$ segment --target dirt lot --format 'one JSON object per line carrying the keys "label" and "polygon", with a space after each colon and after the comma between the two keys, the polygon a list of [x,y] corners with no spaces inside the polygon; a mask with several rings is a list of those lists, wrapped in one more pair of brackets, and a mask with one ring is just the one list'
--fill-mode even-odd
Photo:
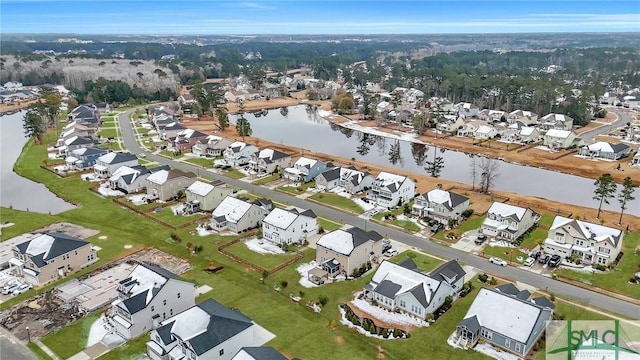
{"label": "dirt lot", "polygon": [[9,113],[11,113],[28,107],[32,104],[36,102],[38,100],[30,100],[32,101],[27,101],[16,104],[12,104],[8,105],[4,104],[0,104],[0,114]]}
{"label": "dirt lot", "polygon": [[67,235],[81,239],[86,239],[99,233],[99,231],[91,229],[85,228],[81,226],[69,223],[55,223],[50,225],[49,225],[35,231],[33,232],[56,232],[63,233]]}

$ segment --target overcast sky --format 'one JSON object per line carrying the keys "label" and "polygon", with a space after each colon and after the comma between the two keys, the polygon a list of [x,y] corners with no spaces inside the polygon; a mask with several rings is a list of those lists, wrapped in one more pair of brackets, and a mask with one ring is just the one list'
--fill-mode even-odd
{"label": "overcast sky", "polygon": [[67,33],[90,34],[405,34],[428,33],[497,33],[532,32],[640,32],[640,1],[550,1],[546,0],[530,1],[455,1],[418,0],[410,1],[333,1],[265,1],[199,0],[75,0],[63,1],[29,0],[0,0],[0,28],[2,33]]}

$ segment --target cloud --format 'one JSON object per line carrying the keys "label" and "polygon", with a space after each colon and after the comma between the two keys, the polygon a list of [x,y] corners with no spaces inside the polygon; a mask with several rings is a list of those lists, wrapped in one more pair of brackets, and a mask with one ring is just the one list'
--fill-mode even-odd
{"label": "cloud", "polygon": [[249,2],[245,2],[243,3],[239,3],[238,6],[241,7],[252,9],[267,10],[275,10],[276,8],[272,6],[261,3]]}

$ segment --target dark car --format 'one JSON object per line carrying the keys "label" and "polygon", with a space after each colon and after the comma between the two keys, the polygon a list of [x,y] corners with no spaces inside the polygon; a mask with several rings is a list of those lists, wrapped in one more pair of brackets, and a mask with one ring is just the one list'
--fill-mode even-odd
{"label": "dark car", "polygon": [[432,227],[440,223],[439,222],[439,221],[435,219],[433,219],[428,222],[429,226],[433,226]]}
{"label": "dark car", "polygon": [[437,223],[431,227],[431,231],[432,233],[436,233],[438,231],[443,228],[443,225],[439,223]]}
{"label": "dark car", "polygon": [[553,255],[548,262],[548,266],[552,267],[556,267],[560,264],[562,259],[560,255]]}
{"label": "dark car", "polygon": [[541,253],[540,251],[536,250],[537,251],[532,251],[529,255],[529,257],[533,258],[537,260],[540,257]]}
{"label": "dark car", "polygon": [[539,256],[538,261],[539,263],[544,264],[545,264],[550,260],[551,256],[547,254],[543,254]]}
{"label": "dark car", "polygon": [[480,244],[482,244],[485,240],[486,242],[487,236],[485,234],[482,234],[478,235],[474,242],[479,245]]}

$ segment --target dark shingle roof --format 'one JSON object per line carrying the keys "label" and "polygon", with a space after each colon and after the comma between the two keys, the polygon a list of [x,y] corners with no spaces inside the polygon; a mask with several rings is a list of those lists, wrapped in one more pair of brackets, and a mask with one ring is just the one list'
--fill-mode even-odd
{"label": "dark shingle roof", "polygon": [[122,301],[122,303],[127,310],[130,314],[134,314],[142,310],[146,307],[147,303],[146,302],[148,291],[151,291],[151,288],[141,292]]}
{"label": "dark shingle roof", "polygon": [[553,309],[555,308],[555,306],[550,300],[545,297],[541,296],[542,297],[533,298],[532,300],[535,304],[544,308],[548,308]]}
{"label": "dark shingle roof", "polygon": [[141,265],[154,272],[166,278],[167,279],[179,279],[179,277],[175,274],[159,266],[153,264],[147,263],[146,263],[141,264]]}
{"label": "dark shingle roof", "polygon": [[[32,255],[32,260],[39,268],[45,265],[47,260],[53,259],[64,254],[65,254],[89,244],[87,241],[72,237],[62,233],[53,232],[51,233],[45,233],[41,235],[50,235],[54,240],[49,248],[44,250],[41,254]],[[29,246],[32,241],[42,241],[41,236],[40,236],[33,239],[17,245],[18,250],[23,254],[25,254]],[[45,252],[47,256],[44,257]]]}
{"label": "dark shingle roof", "polygon": [[516,286],[511,283],[507,283],[502,285],[495,287],[497,288],[495,289],[504,294],[516,296],[520,291]]}
{"label": "dark shingle roof", "polygon": [[429,276],[437,280],[445,281],[451,284],[452,283],[464,277],[466,273],[462,268],[458,262],[454,260],[451,260],[441,265],[432,271]]}
{"label": "dark shingle roof", "polygon": [[[423,284],[419,284],[409,291],[413,294],[413,295],[423,307],[428,307],[429,305],[429,301],[427,301],[426,295],[425,293]],[[435,288],[433,291],[435,292]]]}
{"label": "dark shingle roof", "polygon": [[469,200],[469,198],[458,194],[453,192],[449,192],[451,200],[452,208],[453,208],[463,203],[468,200]]}
{"label": "dark shingle roof", "polygon": [[250,355],[253,359],[258,360],[287,360],[287,358],[277,351],[271,347],[244,347],[240,350]]}
{"label": "dark shingle roof", "polygon": [[611,147],[614,152],[617,153],[629,149],[629,146],[623,143],[619,143],[615,144],[610,144]]}
{"label": "dark shingle roof", "polygon": [[467,328],[470,331],[477,334],[480,331],[481,327],[476,315],[473,316],[468,318],[464,319],[458,323],[458,326],[463,326]]}
{"label": "dark shingle roof", "polygon": [[401,288],[401,285],[392,282],[388,280],[384,280],[375,288],[375,292],[384,296],[388,298],[394,299],[397,293]]}
{"label": "dark shingle roof", "polygon": [[407,258],[398,264],[400,266],[410,270],[417,270],[418,268],[416,264],[411,258]]}
{"label": "dark shingle roof", "polygon": [[253,325],[252,320],[238,311],[232,310],[212,299],[207,299],[202,304],[196,305],[210,315],[210,319],[208,327],[206,331],[190,339],[189,342],[197,355],[201,355],[232,337],[236,335]]}
{"label": "dark shingle roof", "polygon": [[531,295],[531,293],[527,290],[523,290],[516,294],[516,297],[522,300],[528,300]]}
{"label": "dark shingle roof", "polygon": [[339,178],[340,176],[340,168],[338,167],[326,171],[320,174],[328,181],[333,181]]}
{"label": "dark shingle roof", "polygon": [[375,242],[382,240],[382,236],[378,233],[374,231],[367,232],[357,227],[355,227],[345,230],[352,235],[353,239],[353,243],[354,249],[367,241],[372,240]]}
{"label": "dark shingle roof", "polygon": [[317,218],[317,215],[310,209],[308,209],[304,211],[299,214],[305,216],[312,218]]}
{"label": "dark shingle roof", "polygon": [[172,327],[175,322],[176,321],[172,321],[156,329],[156,330],[162,341],[165,345],[170,343],[172,342],[171,335],[171,331]]}

